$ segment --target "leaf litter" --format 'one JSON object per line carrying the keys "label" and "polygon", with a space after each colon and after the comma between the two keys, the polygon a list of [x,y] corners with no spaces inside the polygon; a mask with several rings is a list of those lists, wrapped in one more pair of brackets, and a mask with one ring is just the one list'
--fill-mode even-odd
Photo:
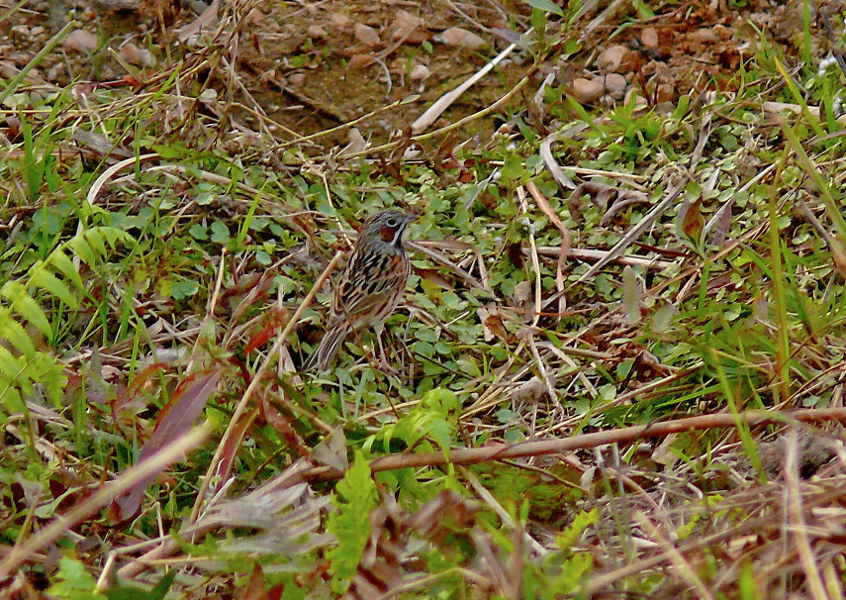
{"label": "leaf litter", "polygon": [[[362,555],[343,558],[356,566],[349,593],[362,598],[460,588],[481,596],[519,597],[529,585],[536,595],[642,593],[657,597],[733,596],[749,589],[764,597],[841,595],[842,474],[841,421],[843,325],[839,214],[830,201],[842,177],[837,115],[839,73],[817,75],[806,61],[837,50],[842,25],[835,4],[807,16],[799,3],[642,5],[636,10],[617,2],[544,22],[524,4],[454,3],[416,7],[332,1],[313,5],[257,2],[192,10],[154,2],[116,6],[66,5],[79,20],[67,55],[35,55],[64,23],[38,20],[47,3],[10,11],[0,41],[4,81],[18,81],[4,97],[4,161],[26,167],[5,184],[3,269],[18,280],[50,246],[42,232],[60,238],[91,217],[124,227],[142,246],[117,250],[101,271],[79,269],[91,292],[76,314],[49,309],[64,324],[61,338],[14,345],[14,353],[52,352],[68,371],[67,408],[50,407],[45,392],[21,388],[29,414],[7,414],[9,492],[4,498],[5,545],[44,540],[25,557],[4,553],[0,566],[24,559],[30,570],[10,575],[9,597],[36,597],[39,573],[61,592],[77,571],[57,558],[57,537],[29,537],[30,528],[51,532],[52,503],[77,501],[58,475],[66,471],[91,490],[142,461],[125,436],[154,439],[153,424],[178,416],[177,430],[192,426],[200,409],[212,423],[234,425],[214,472],[203,449],[149,487],[149,475],[135,482],[132,525],[109,531],[91,515],[78,525],[91,542],[77,546],[73,557],[106,583],[113,572],[140,582],[164,581],[144,561],[163,560],[184,576],[166,585],[207,597],[217,573],[249,574],[252,591],[306,589],[329,598],[334,556],[325,526],[331,481],[342,475],[338,443],[309,455],[333,424],[344,424],[350,451],[415,409],[428,430],[390,441],[391,454],[369,464],[381,491]],[[319,336],[321,308],[302,303],[326,258],[344,250],[367,211],[382,203],[420,210],[409,316],[397,315],[390,332],[400,377],[383,376],[367,367],[368,336],[351,345],[332,385],[285,379]],[[440,448],[447,421],[419,401],[434,387],[456,393],[463,403],[448,462]],[[226,387],[194,389],[177,350],[189,347],[200,369],[227,370]],[[28,450],[57,470],[41,469],[42,497],[20,483]],[[106,176],[80,189],[90,212],[78,213],[60,182],[85,180],[91,172]],[[138,345],[173,361],[151,371],[135,370]],[[166,536],[200,526],[207,544]],[[108,51],[131,44],[150,53],[141,60]],[[282,315],[267,322],[255,317],[272,303],[276,293]],[[262,354],[272,328],[294,335]],[[440,97],[448,98],[425,124],[411,122]],[[581,78],[600,95],[590,100],[571,87]],[[250,278],[256,271],[275,274],[270,290]],[[78,367],[97,350],[100,374]],[[328,159],[327,149],[355,142],[354,150]],[[698,429],[680,427],[689,413],[704,419]],[[129,396],[101,389],[117,381],[132,390]],[[210,301],[225,272],[225,302]],[[2,307],[24,313],[7,289]],[[132,425],[113,436],[114,414]],[[226,568],[202,563],[199,555],[229,562]],[[196,491],[203,472],[211,497]],[[266,369],[278,352],[285,369]],[[592,445],[579,436],[609,434]],[[185,583],[204,572],[199,589]]]}

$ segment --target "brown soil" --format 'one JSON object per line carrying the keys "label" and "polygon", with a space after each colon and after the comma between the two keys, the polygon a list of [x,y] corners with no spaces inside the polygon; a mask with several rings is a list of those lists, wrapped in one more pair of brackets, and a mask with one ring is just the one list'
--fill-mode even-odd
{"label": "brown soil", "polygon": [[[493,56],[530,27],[526,3],[477,0],[472,2],[328,1],[316,3],[273,2],[261,0],[246,15],[246,34],[234,41],[229,52],[243,87],[283,132],[287,129],[305,136],[349,121],[414,95],[417,99],[367,120],[358,127],[364,136],[376,144],[408,130],[410,123],[431,103],[482,67]],[[597,20],[598,26],[580,41],[582,50],[562,65],[542,65],[532,72],[533,57],[529,49],[519,49],[462,97],[440,119],[443,125],[489,106],[526,74],[532,73],[534,90],[549,70],[558,69],[557,83],[566,86],[575,78],[602,75],[602,53],[612,46],[622,46],[628,54],[617,72],[624,75],[629,89],[635,88],[657,102],[671,101],[692,88],[732,90],[734,73],[743,59],[755,51],[759,38],[752,25],[764,29],[790,51],[801,44],[802,23],[801,4],[772,7],[768,2],[754,1],[737,10],[718,2],[699,1],[661,10],[661,15],[628,24],[626,13]],[[190,50],[179,42],[178,29],[195,21],[206,5],[189,6],[155,0],[109,0],[108,4],[72,0],[34,0],[8,16],[0,31],[0,72],[7,77],[25,66],[70,17],[82,23],[81,28],[99,38],[93,52],[73,48],[67,41],[31,71],[31,80],[62,86],[73,80],[100,82],[120,80],[128,74],[115,54],[127,62],[142,63],[123,48],[130,43],[150,53],[152,65],[136,64],[133,68],[154,70]],[[438,40],[445,30],[459,26],[488,42],[484,48],[452,47]],[[347,143],[346,131],[322,139],[323,147]],[[490,119],[466,134],[488,135],[495,126]],[[404,31],[401,25],[408,16],[420,19],[418,27]],[[529,102],[531,93],[524,91],[515,102]],[[589,13],[582,19],[593,20],[597,15]]]}

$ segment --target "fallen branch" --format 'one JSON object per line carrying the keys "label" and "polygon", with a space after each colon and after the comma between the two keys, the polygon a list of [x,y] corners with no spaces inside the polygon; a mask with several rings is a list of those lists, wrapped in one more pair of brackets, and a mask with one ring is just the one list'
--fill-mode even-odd
{"label": "fallen branch", "polygon": [[[648,438],[659,438],[687,431],[732,427],[742,423],[753,425],[775,423],[833,421],[846,422],[846,408],[808,409],[783,412],[753,410],[742,413],[737,416],[725,413],[692,417],[670,421],[573,436],[568,438],[529,441],[512,444],[500,444],[477,448],[451,449],[448,456],[443,453],[411,454],[396,454],[375,459],[370,464],[371,472],[377,472],[408,468],[439,466],[449,463],[456,465],[467,465],[499,460],[552,455],[611,444],[625,444]],[[343,477],[344,473],[336,469],[325,467],[318,467],[302,474],[304,478],[311,481],[326,481]]]}

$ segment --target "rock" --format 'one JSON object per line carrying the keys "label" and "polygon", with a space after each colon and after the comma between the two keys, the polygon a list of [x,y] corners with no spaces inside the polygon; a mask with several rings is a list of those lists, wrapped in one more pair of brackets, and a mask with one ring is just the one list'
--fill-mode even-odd
{"label": "rock", "polygon": [[402,40],[412,43],[421,43],[425,38],[420,36],[415,30],[423,24],[423,19],[406,11],[400,10],[390,27],[391,36],[391,40],[395,42]]}
{"label": "rock", "polygon": [[629,72],[634,67],[635,61],[635,56],[633,52],[626,47],[621,45],[613,45],[602,52],[596,60],[596,65],[600,72],[607,73],[622,73]]}
{"label": "rock", "polygon": [[477,50],[488,45],[488,42],[479,36],[467,30],[457,27],[452,27],[442,32],[440,35],[434,36],[434,39],[449,46],[467,48],[473,50]]}
{"label": "rock", "polygon": [[17,69],[15,65],[9,62],[5,61],[0,61],[0,77],[6,79],[10,79],[15,76],[19,73],[19,69]]}
{"label": "rock", "polygon": [[58,83],[60,76],[64,75],[66,67],[65,63],[57,63],[48,70],[46,77],[48,82],[54,83]]}
{"label": "rock", "polygon": [[352,18],[348,15],[344,13],[333,13],[330,18],[332,24],[336,29],[343,30],[348,30],[351,26],[353,22]]}
{"label": "rock", "polygon": [[629,105],[633,96],[634,96],[634,102],[636,106],[645,105],[647,104],[647,100],[643,96],[641,91],[635,86],[628,89],[625,95],[624,102],[627,105]]}
{"label": "rock", "polygon": [[372,47],[380,44],[381,42],[378,32],[373,28],[361,23],[356,23],[354,26],[354,34],[357,40],[364,45]]}
{"label": "rock", "polygon": [[260,25],[266,22],[267,17],[261,10],[257,8],[252,8],[247,14],[246,18],[247,22],[256,25]]}
{"label": "rock", "polygon": [[349,60],[347,64],[347,68],[354,70],[359,70],[367,67],[375,62],[375,58],[371,55],[363,54],[354,54]]}
{"label": "rock", "polygon": [[656,102],[659,104],[666,102],[670,102],[674,99],[675,93],[675,87],[671,84],[667,83],[663,83],[657,86]]}
{"label": "rock", "polygon": [[86,53],[94,51],[97,47],[99,42],[96,35],[83,29],[79,29],[70,33],[64,43],[65,50],[81,53]]}
{"label": "rock", "polygon": [[581,103],[585,103],[589,104],[594,102],[602,96],[605,90],[602,82],[594,79],[578,78],[572,82],[572,95]]}
{"label": "rock", "polygon": [[121,47],[119,53],[122,58],[129,63],[138,66],[151,66],[153,62],[151,53],[146,49],[139,48],[131,42],[129,42]]}
{"label": "rock", "polygon": [[717,34],[713,29],[704,28],[691,31],[687,34],[687,40],[692,43],[712,43],[718,41],[719,38]]}
{"label": "rock", "polygon": [[628,84],[625,77],[617,73],[610,73],[604,77],[604,86],[606,91],[613,97],[620,99],[623,97],[626,88]]}
{"label": "rock", "polygon": [[28,40],[31,34],[30,29],[25,25],[14,25],[9,31],[10,37],[14,40]]}
{"label": "rock", "polygon": [[651,27],[647,27],[642,30],[640,37],[640,40],[643,46],[648,49],[657,49],[659,44],[658,36],[656,30]]}
{"label": "rock", "polygon": [[413,67],[409,75],[410,79],[415,80],[424,80],[430,76],[430,71],[425,65],[419,64]]}
{"label": "rock", "polygon": [[321,39],[326,37],[326,31],[321,27],[317,25],[312,25],[308,27],[307,33],[311,39]]}
{"label": "rock", "polygon": [[30,35],[34,38],[35,38],[41,35],[46,31],[45,27],[41,26],[33,26],[30,31]]}
{"label": "rock", "polygon": [[622,91],[627,87],[628,83],[626,79],[623,75],[616,73],[609,73],[604,79],[605,88],[610,92],[613,91]]}

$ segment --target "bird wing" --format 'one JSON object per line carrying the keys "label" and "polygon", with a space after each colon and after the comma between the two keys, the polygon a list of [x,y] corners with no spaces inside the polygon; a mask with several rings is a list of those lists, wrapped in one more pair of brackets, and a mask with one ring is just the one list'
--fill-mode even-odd
{"label": "bird wing", "polygon": [[355,327],[362,318],[380,313],[382,305],[393,300],[405,287],[409,272],[407,261],[401,255],[372,252],[354,255],[353,260],[347,265],[334,294],[332,314],[337,319],[346,319]]}

